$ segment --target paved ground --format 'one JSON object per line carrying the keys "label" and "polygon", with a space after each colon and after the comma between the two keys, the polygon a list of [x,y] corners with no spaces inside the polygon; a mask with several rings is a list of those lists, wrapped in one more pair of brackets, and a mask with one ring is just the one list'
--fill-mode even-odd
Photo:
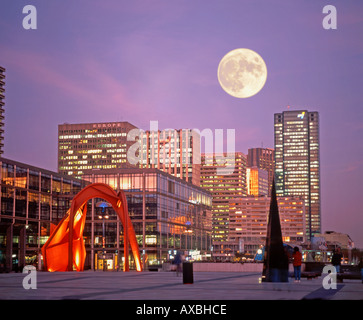
{"label": "paved ground", "polygon": [[323,280],[322,276],[311,280],[304,279],[299,283],[290,282],[286,283],[259,283],[260,273],[214,272],[194,272],[194,284],[183,284],[182,277],[172,272],[99,272],[87,271],[82,273],[72,272],[49,273],[45,272],[36,272],[36,279],[37,289],[23,289],[23,279],[28,275],[19,273],[0,274],[0,300],[7,300],[131,300],[189,300],[290,300],[313,299],[336,300],[363,300],[363,283],[358,280],[346,280],[335,289],[326,290],[322,286]]}

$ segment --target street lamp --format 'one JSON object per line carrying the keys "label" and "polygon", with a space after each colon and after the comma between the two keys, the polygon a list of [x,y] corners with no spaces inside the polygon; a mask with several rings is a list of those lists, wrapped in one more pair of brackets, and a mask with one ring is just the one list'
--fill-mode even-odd
{"label": "street lamp", "polygon": [[103,201],[101,201],[96,204],[96,207],[101,208],[102,208],[101,214],[99,216],[98,214],[98,219],[102,220],[102,240],[103,256],[102,254],[103,262],[103,270],[105,270],[105,262],[106,258],[105,251],[105,220],[109,219],[109,215],[105,214],[105,209],[112,206],[108,203]]}
{"label": "street lamp", "polygon": [[[186,249],[187,253],[186,260],[189,255],[188,244],[188,235],[192,233],[194,231],[191,228],[191,223],[192,222],[188,221],[184,224],[186,225],[186,230],[184,231],[186,240]],[[192,243],[191,244],[192,246]]]}
{"label": "street lamp", "polygon": [[109,219],[109,216],[107,215],[99,215],[98,217],[101,221],[102,219],[102,241],[103,251],[105,248],[105,220]]}

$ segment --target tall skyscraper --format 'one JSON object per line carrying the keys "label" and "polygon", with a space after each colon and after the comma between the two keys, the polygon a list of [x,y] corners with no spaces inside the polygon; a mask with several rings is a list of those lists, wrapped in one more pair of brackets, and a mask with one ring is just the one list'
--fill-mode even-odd
{"label": "tall skyscraper", "polygon": [[274,114],[275,152],[275,160],[276,190],[277,196],[303,196],[306,208],[306,233],[309,239],[316,233],[320,233],[321,227],[320,179],[320,166],[319,151],[320,147],[319,138],[319,116],[318,112],[310,112],[306,110],[300,110],[296,111],[286,111]]}
{"label": "tall skyscraper", "polygon": [[[225,163],[225,159],[206,154],[202,154],[201,181],[201,186],[212,193],[212,237],[214,249],[214,256],[218,255],[219,253],[223,255],[223,252],[217,252],[219,247],[222,250],[229,238],[230,217],[229,214],[229,199],[239,199],[247,195],[246,184],[246,156],[240,152],[235,152],[235,159],[226,158],[227,163]],[[234,170],[232,174],[227,174],[223,175],[223,168],[232,164],[230,163],[233,162]],[[220,175],[216,170],[222,169]]]}
{"label": "tall skyscraper", "polygon": [[4,142],[3,144],[4,138],[4,109],[5,101],[4,103],[5,95],[4,97],[5,87],[4,89],[5,83],[5,68],[4,68],[0,66],[0,155],[2,155],[4,151]]}
{"label": "tall skyscraper", "polygon": [[262,169],[268,172],[268,195],[270,195],[274,174],[274,149],[268,148],[250,148],[249,150],[248,148],[247,162],[247,166],[251,168],[252,167],[258,167],[256,168]]}

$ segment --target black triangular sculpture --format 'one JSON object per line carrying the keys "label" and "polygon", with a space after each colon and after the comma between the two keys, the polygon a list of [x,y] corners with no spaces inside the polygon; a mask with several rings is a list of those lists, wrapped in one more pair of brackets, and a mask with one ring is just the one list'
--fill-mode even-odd
{"label": "black triangular sculpture", "polygon": [[266,242],[264,254],[264,258],[262,276],[262,282],[288,282],[288,267],[289,265],[287,252],[285,250],[283,244],[280,220],[275,186],[275,182],[273,181],[271,193],[270,209],[269,214],[268,220]]}

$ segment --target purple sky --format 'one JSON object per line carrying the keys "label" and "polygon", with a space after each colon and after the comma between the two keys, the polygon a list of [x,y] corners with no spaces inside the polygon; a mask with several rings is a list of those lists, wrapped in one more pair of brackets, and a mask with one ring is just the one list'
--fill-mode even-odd
{"label": "purple sky", "polygon": [[[246,153],[250,147],[273,147],[273,114],[287,110],[287,104],[293,110],[302,108],[320,113],[322,210],[322,229],[348,233],[359,247],[363,248],[363,208],[362,204],[363,158],[362,138],[363,134],[363,1],[317,1],[202,0],[188,1],[166,0],[104,0],[80,0],[24,1],[0,0],[0,64],[6,68],[5,157],[55,171],[57,170],[57,125],[63,123],[127,121],[144,129],[148,129],[150,120],[159,120],[159,128],[236,129],[236,150]],[[218,83],[217,68],[220,60],[227,52],[237,48],[249,48],[260,54],[266,63],[268,71],[267,82],[260,93],[248,99],[233,98],[224,92]],[[38,30],[26,30],[22,27],[23,7],[29,3],[37,7]],[[338,30],[325,30],[322,25],[323,7],[328,4],[337,6]]]}

